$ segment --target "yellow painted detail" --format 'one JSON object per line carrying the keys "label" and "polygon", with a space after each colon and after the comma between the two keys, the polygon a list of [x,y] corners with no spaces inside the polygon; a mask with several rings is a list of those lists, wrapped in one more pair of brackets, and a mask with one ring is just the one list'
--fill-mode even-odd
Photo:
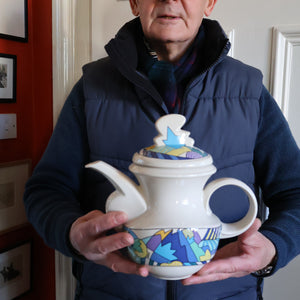
{"label": "yellow painted detail", "polygon": [[211,258],[211,254],[209,250],[206,250],[206,251],[204,256],[200,256],[200,260],[201,262],[210,260]]}
{"label": "yellow painted detail", "polygon": [[178,261],[174,261],[170,263],[163,263],[159,266],[182,266],[183,265],[182,262]]}
{"label": "yellow painted detail", "polygon": [[155,235],[160,235],[162,240],[173,230],[170,230],[166,232],[163,230],[158,231]]}
{"label": "yellow painted detail", "polygon": [[145,258],[147,255],[147,248],[145,244],[142,240],[138,241],[140,242],[140,247],[142,250],[142,252],[140,252],[136,250],[134,250],[134,252],[137,256],[141,258]]}
{"label": "yellow painted detail", "polygon": [[180,147],[182,148],[175,149],[171,151],[168,152],[168,155],[179,156],[185,153],[190,151],[190,149],[186,147]]}

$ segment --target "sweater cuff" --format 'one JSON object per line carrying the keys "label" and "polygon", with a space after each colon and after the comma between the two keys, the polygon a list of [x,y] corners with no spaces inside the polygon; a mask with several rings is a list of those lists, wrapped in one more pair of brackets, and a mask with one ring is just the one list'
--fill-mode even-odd
{"label": "sweater cuff", "polygon": [[70,230],[73,223],[71,223],[68,228],[67,232],[66,233],[66,244],[68,251],[69,254],[72,258],[73,259],[81,263],[83,263],[87,261],[87,259],[79,252],[72,246],[69,236]]}
{"label": "sweater cuff", "polygon": [[57,230],[56,232],[57,250],[67,257],[72,257],[70,258],[75,259],[81,262],[86,259],[82,256],[83,255],[78,254],[76,250],[72,247],[69,237],[70,230],[72,225],[78,218],[82,216],[81,214],[75,213],[71,213],[67,214],[64,214],[64,216],[60,218],[58,222],[56,223],[59,223],[58,228],[62,229],[63,227],[64,234],[63,232],[63,236],[61,236],[61,230]]}
{"label": "sweater cuff", "polygon": [[272,231],[265,229],[261,229],[260,232],[273,243],[276,249],[276,253],[277,257],[276,258],[276,262],[273,267],[271,275],[275,274],[280,268],[284,267],[287,263],[286,259],[288,255],[287,254],[286,242],[278,235]]}

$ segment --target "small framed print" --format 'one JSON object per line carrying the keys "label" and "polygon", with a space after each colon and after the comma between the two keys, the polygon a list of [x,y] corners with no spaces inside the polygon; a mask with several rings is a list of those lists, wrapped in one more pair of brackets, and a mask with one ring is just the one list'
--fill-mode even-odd
{"label": "small framed print", "polygon": [[0,38],[18,41],[23,42],[28,42],[28,0],[0,0]]}
{"label": "small framed print", "polygon": [[12,103],[16,102],[16,72],[17,68],[16,65],[16,61],[17,59],[15,55],[12,55],[0,53],[0,103]]}
{"label": "small framed print", "polygon": [[20,296],[27,292],[31,290],[31,242],[29,241],[22,244],[9,249],[3,250],[0,253],[0,300],[10,300]]}
{"label": "small framed print", "polygon": [[12,162],[0,164],[0,232],[2,233],[6,231],[11,230],[28,222],[27,219],[23,202],[23,196],[24,192],[25,184],[29,177],[30,173],[31,164],[30,160],[26,160],[22,161]]}

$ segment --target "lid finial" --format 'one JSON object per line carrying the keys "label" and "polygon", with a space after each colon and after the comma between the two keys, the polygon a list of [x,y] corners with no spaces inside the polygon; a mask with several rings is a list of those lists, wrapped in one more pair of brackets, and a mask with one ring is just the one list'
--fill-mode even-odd
{"label": "lid finial", "polygon": [[194,143],[193,139],[189,137],[190,132],[181,129],[184,124],[186,120],[183,115],[175,114],[170,114],[165,116],[164,116],[157,120],[155,124],[156,128],[159,133],[159,135],[154,138],[154,143],[158,146],[171,146],[177,148],[185,146],[193,147]]}
{"label": "lid finial", "polygon": [[191,159],[197,159],[202,158],[208,155],[207,153],[193,146],[195,140],[189,137],[190,132],[181,129],[184,124],[186,120],[184,116],[177,114],[169,114],[158,119],[155,124],[157,130],[159,134],[153,139],[155,144],[149,147],[142,149],[141,154],[145,156],[153,158],[174,160]]}

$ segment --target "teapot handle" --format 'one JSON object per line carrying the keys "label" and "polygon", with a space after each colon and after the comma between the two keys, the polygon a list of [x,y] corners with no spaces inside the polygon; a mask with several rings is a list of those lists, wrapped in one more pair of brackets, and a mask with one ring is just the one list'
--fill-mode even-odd
{"label": "teapot handle", "polygon": [[252,190],[246,184],[239,180],[232,178],[220,178],[222,179],[217,179],[211,182],[205,187],[204,192],[204,206],[208,215],[212,214],[209,203],[210,202],[210,198],[215,191],[220,188],[227,185],[232,185],[240,187],[243,191],[247,194],[249,202],[249,208],[247,214],[240,220],[236,222],[230,223],[225,223],[221,222],[222,230],[220,238],[228,238],[232,237],[237,236],[244,232],[251,226],[255,219],[257,215],[257,202],[256,197]]}

